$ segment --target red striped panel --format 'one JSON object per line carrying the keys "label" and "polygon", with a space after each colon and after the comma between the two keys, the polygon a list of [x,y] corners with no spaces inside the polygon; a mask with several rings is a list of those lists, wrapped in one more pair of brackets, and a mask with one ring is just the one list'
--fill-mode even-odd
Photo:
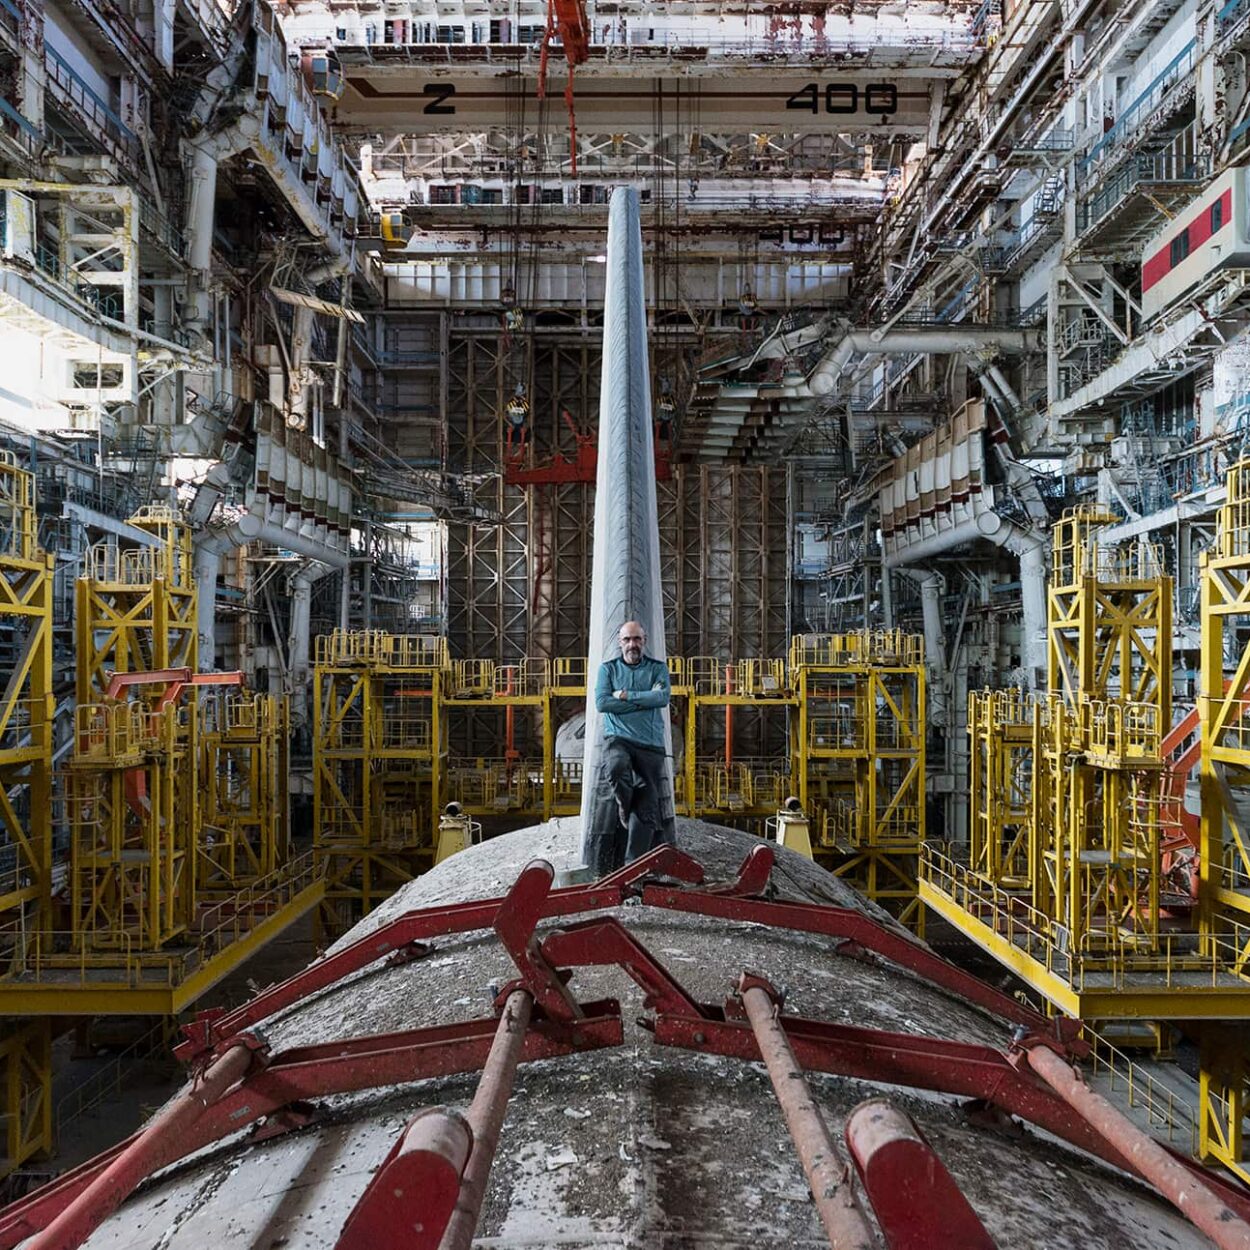
{"label": "red striped panel", "polygon": [[[1214,233],[1211,229],[1211,207],[1218,202],[1221,207],[1221,231],[1232,223],[1232,195],[1231,188],[1225,190],[1218,200],[1207,205],[1188,225],[1190,256],[1200,246],[1209,241]],[[1179,231],[1142,264],[1142,286],[1143,294],[1171,271],[1170,252],[1172,241],[1180,235]]]}

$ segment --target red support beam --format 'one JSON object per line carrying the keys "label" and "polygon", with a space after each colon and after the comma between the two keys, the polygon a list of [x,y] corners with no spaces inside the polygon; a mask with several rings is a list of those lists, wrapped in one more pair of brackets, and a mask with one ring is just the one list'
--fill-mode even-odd
{"label": "red support beam", "polygon": [[[270,987],[234,1011],[201,1011],[194,1022],[184,1027],[185,1040],[174,1049],[175,1056],[188,1063],[229,1043],[230,1039],[263,1020],[300,1002],[386,957],[402,961],[405,954],[421,956],[420,944],[437,937],[493,928],[504,897],[412,911],[384,925],[331,956],[327,956],[279,984]],[[538,916],[543,919],[618,907],[637,882],[650,874],[669,876],[697,884],[702,880],[702,868],[695,860],[671,846],[663,846],[595,883],[548,891]]]}
{"label": "red support beam", "polygon": [[479,1221],[487,1185],[533,1006],[532,996],[524,990],[515,990],[508,996],[475,1096],[466,1117],[472,1132],[473,1146],[464,1173],[455,1208],[440,1245],[440,1250],[469,1250]]}
{"label": "red support beam", "polygon": [[1079,1034],[1080,1020],[1050,1020],[935,954],[930,948],[854,909],[802,903],[772,902],[717,893],[713,889],[681,890],[667,886],[649,885],[643,890],[642,903],[648,906],[805,932],[853,942],[912,972],[936,986],[985,1009],[993,1015],[1044,1035],[1059,1029],[1066,1040]]}
{"label": "red support beam", "polygon": [[[1140,1175],[1132,1162],[1037,1078],[1017,1070],[1008,1056],[990,1046],[838,1025],[787,1015],[781,1019],[797,1061],[805,1069],[874,1082],[929,1090],[975,1099],[1017,1116],[1124,1171]],[[738,1020],[657,1015],[653,1026],[657,1043],[752,1061],[761,1058],[748,1022]],[[1241,1220],[1250,1217],[1250,1193],[1169,1150],[1167,1154],[1202,1182],[1214,1188]],[[725,1005],[727,1016],[740,1009],[732,1000]]]}
{"label": "red support beam", "polygon": [[741,1000],[805,1174],[831,1250],[872,1250],[874,1240],[849,1182],[848,1170],[832,1139],[778,1017],[778,1001],[774,988],[761,978],[745,973],[739,985]]}
{"label": "red support beam", "polygon": [[184,1153],[183,1144],[230,1089],[244,1079],[256,1060],[255,1051],[240,1043],[217,1058],[204,1072],[154,1117],[147,1127],[108,1160],[29,1242],[26,1250],[76,1250],[137,1186],[169,1158]]}
{"label": "red support beam", "polygon": [[460,1193],[461,1176],[471,1148],[472,1133],[464,1119],[442,1108],[427,1108],[411,1120],[357,1202],[336,1243],[335,1250],[436,1250]]}
{"label": "red support beam", "polygon": [[[327,1043],[284,1051],[238,1088],[216,1102],[178,1139],[161,1142],[161,1149],[150,1152],[148,1175],[211,1143],[234,1134],[266,1116],[275,1116],[289,1105],[317,1098],[481,1070],[499,1024],[491,1017],[464,1023]],[[0,1211],[0,1250],[9,1250],[45,1226],[96,1180],[120,1154],[145,1138],[146,1129],[122,1145]],[[537,1020],[525,1035],[520,1062],[525,1063],[622,1044],[623,1031],[617,1003],[607,1000],[584,1004],[575,1033],[544,1019]]]}
{"label": "red support beam", "polygon": [[1067,1061],[1042,1044],[1032,1044],[1022,1051],[1030,1066],[1063,1101],[1104,1140],[1131,1163],[1132,1170],[1143,1177],[1222,1250],[1250,1250],[1250,1226],[1231,1209],[1224,1199],[1181,1163],[1084,1082]]}
{"label": "red support beam", "polygon": [[858,1105],[846,1120],[844,1135],[861,1181],[889,1250],[996,1250],[995,1243],[936,1152],[909,1116],[883,1099],[872,1099]]}

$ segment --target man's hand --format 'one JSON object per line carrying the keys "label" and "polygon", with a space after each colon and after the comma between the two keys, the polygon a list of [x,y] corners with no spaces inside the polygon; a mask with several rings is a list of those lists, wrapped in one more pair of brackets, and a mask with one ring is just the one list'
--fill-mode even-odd
{"label": "man's hand", "polygon": [[623,689],[614,692],[614,697],[619,700],[628,701],[629,695],[627,691]]}

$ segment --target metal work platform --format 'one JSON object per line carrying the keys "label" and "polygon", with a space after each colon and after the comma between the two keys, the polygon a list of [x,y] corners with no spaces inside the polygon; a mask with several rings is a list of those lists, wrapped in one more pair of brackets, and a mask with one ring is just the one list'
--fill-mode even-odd
{"label": "metal work platform", "polygon": [[[580,811],[582,761],[557,756],[556,729],[585,705],[587,679],[585,659],[530,659],[511,665],[448,658],[442,637],[337,631],[318,640],[315,678],[314,811],[317,853],[328,875],[322,922],[333,933],[376,906],[400,884],[431,866],[439,855],[440,814],[453,803],[466,818],[541,822]],[[710,657],[669,657],[675,735],[681,748],[673,773],[677,815],[731,822],[754,821],[761,827],[795,794],[821,836],[812,840],[815,857],[918,926],[916,862],[923,833],[924,751],[924,675],[922,642],[918,637],[889,632],[796,637],[788,658],[756,658],[726,662]],[[781,719],[779,738],[792,744],[789,756],[763,757],[736,754],[734,716],[743,712]],[[497,746],[490,754],[467,755],[452,749],[468,724],[485,729]],[[711,756],[702,744],[713,730],[724,748]]]}
{"label": "metal work platform", "polygon": [[1074,509],[1057,523],[1048,616],[1049,691],[1031,698],[1009,691],[984,691],[970,699],[972,822],[968,848],[925,845],[921,862],[920,898],[1061,1012],[1092,1021],[1187,1022],[1200,1047],[1199,1153],[1250,1179],[1242,1137],[1248,1088],[1246,1051],[1236,1023],[1250,1015],[1250,862],[1242,825],[1242,789],[1250,772],[1250,740],[1244,723],[1250,667],[1250,461],[1233,467],[1214,547],[1202,557],[1202,692],[1198,713],[1202,747],[1202,817],[1196,897],[1178,900],[1164,861],[1167,835],[1183,836],[1169,769],[1178,735],[1172,725],[1172,584],[1150,544],[1101,544],[1099,534],[1117,519],[1099,508]]}

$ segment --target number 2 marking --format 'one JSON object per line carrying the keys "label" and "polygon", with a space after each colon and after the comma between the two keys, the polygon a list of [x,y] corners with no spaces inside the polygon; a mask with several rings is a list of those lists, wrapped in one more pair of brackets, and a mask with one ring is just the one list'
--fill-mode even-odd
{"label": "number 2 marking", "polygon": [[423,114],[442,115],[453,115],[456,111],[455,105],[444,103],[454,97],[457,88],[452,84],[437,84],[431,83],[423,86],[423,95],[433,98],[424,106]]}

